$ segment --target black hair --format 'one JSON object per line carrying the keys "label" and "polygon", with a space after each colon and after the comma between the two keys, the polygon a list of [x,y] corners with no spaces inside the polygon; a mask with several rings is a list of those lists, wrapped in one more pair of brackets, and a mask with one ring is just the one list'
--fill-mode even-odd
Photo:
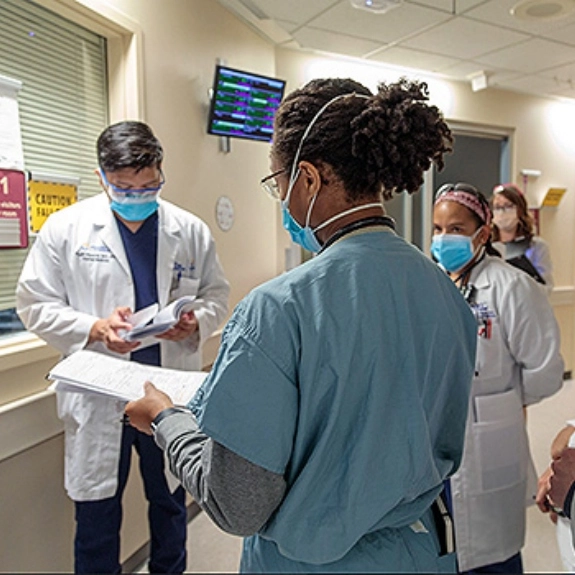
{"label": "black hair", "polygon": [[125,168],[133,168],[138,172],[147,167],[155,167],[160,165],[163,159],[163,148],[147,124],[137,121],[123,121],[107,127],[100,135],[97,141],[97,149],[98,161],[100,168],[107,172],[113,172]]}
{"label": "black hair", "polygon": [[[290,170],[304,131],[320,108],[337,96],[350,94],[328,106],[318,119],[303,143],[299,158],[319,165],[328,164],[344,185],[349,201],[378,196],[381,192],[386,200],[405,190],[410,193],[417,191],[423,183],[423,174],[434,162],[440,171],[443,167],[443,154],[451,151],[452,138],[450,130],[438,108],[426,103],[428,96],[427,84],[402,78],[396,83],[379,85],[377,94],[373,95],[368,88],[351,79],[316,79],[288,95],[282,103],[275,117],[274,143],[272,152],[285,169]],[[356,93],[370,98],[356,97]]]}

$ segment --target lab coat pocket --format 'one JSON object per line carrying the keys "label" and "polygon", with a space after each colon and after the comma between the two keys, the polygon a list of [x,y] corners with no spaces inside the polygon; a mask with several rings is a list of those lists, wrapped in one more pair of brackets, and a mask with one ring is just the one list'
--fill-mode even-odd
{"label": "lab coat pocket", "polygon": [[476,421],[472,426],[473,437],[477,452],[478,472],[480,476],[480,484],[482,493],[503,489],[520,483],[526,479],[526,463],[528,450],[525,426],[520,398],[514,390],[502,393],[485,396],[474,397],[475,416]]}
{"label": "lab coat pocket", "polygon": [[78,419],[78,415],[82,407],[81,405],[82,397],[79,393],[69,392],[56,392],[57,406],[57,411],[58,417],[69,431],[74,431],[78,428],[80,423]]}
{"label": "lab coat pocket", "polygon": [[173,288],[170,293],[170,302],[180,297],[185,296],[196,296],[198,292],[200,283],[200,279],[186,278],[181,277],[175,284]]}
{"label": "lab coat pocket", "polygon": [[478,339],[476,363],[476,374],[482,379],[487,379],[500,378],[502,371],[502,361],[503,345],[498,318],[489,318],[478,327]]}

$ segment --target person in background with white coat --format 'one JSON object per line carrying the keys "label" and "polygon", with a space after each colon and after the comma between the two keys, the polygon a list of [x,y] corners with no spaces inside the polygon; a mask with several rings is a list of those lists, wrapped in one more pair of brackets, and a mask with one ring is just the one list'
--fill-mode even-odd
{"label": "person in background with white coat", "polygon": [[554,282],[552,264],[548,245],[543,239],[535,235],[533,219],[529,213],[527,202],[524,195],[516,185],[510,183],[496,186],[493,190],[491,202],[493,212],[492,231],[492,240],[495,244],[495,248],[503,252],[504,259],[509,263],[529,273],[535,280],[544,285],[548,295],[553,289]]}
{"label": "person in background with white coat", "polygon": [[[189,370],[202,369],[200,347],[226,315],[229,287],[216,254],[215,245],[207,225],[197,217],[159,198],[164,179],[162,169],[163,151],[160,143],[146,124],[132,120],[111,125],[102,132],[97,143],[100,182],[104,192],[51,215],[42,228],[25,263],[17,287],[17,310],[26,328],[66,355],[84,348],[146,364]],[[65,428],[65,481],[67,492],[75,504],[76,531],[74,547],[76,573],[120,573],[119,555],[122,497],[129,472],[132,448],[136,449],[149,506],[151,541],[150,572],[181,573],[186,569],[186,521],[185,492],[180,485],[172,493],[165,476],[163,454],[150,437],[121,422],[125,403],[106,397],[68,392],[57,392],[58,411]],[[157,302],[161,308],[182,295],[195,295],[194,310],[183,315],[177,324],[148,345],[122,340],[122,330],[132,329],[127,320],[131,313]]]}
{"label": "person in background with white coat", "polygon": [[477,357],[467,424],[464,454],[461,467],[446,485],[454,520],[459,571],[474,573],[522,573],[522,565],[520,551],[524,543],[527,502],[535,493],[528,493],[528,479],[535,481],[525,423],[524,408],[558,391],[562,384],[563,367],[558,326],[544,292],[529,275],[498,258],[490,244],[491,211],[488,203],[480,192],[467,183],[444,184],[437,192],[433,214],[434,232],[431,251],[433,256],[460,289],[476,317],[478,340]]}

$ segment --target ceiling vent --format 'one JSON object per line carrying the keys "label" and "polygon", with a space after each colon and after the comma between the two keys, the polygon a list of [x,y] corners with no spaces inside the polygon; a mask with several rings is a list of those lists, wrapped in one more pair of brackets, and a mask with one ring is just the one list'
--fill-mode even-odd
{"label": "ceiling vent", "polygon": [[575,0],[522,0],[515,5],[509,12],[518,19],[526,21],[538,22],[559,20],[569,16],[575,12]]}

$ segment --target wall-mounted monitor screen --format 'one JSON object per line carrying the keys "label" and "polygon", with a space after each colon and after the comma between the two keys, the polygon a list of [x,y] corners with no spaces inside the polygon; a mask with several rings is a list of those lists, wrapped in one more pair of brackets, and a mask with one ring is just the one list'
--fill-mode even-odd
{"label": "wall-mounted monitor screen", "polygon": [[215,135],[242,138],[270,142],[273,134],[273,123],[274,115],[282,99],[285,87],[285,81],[278,79],[255,74],[218,65],[216,68],[209,114],[208,132]]}

